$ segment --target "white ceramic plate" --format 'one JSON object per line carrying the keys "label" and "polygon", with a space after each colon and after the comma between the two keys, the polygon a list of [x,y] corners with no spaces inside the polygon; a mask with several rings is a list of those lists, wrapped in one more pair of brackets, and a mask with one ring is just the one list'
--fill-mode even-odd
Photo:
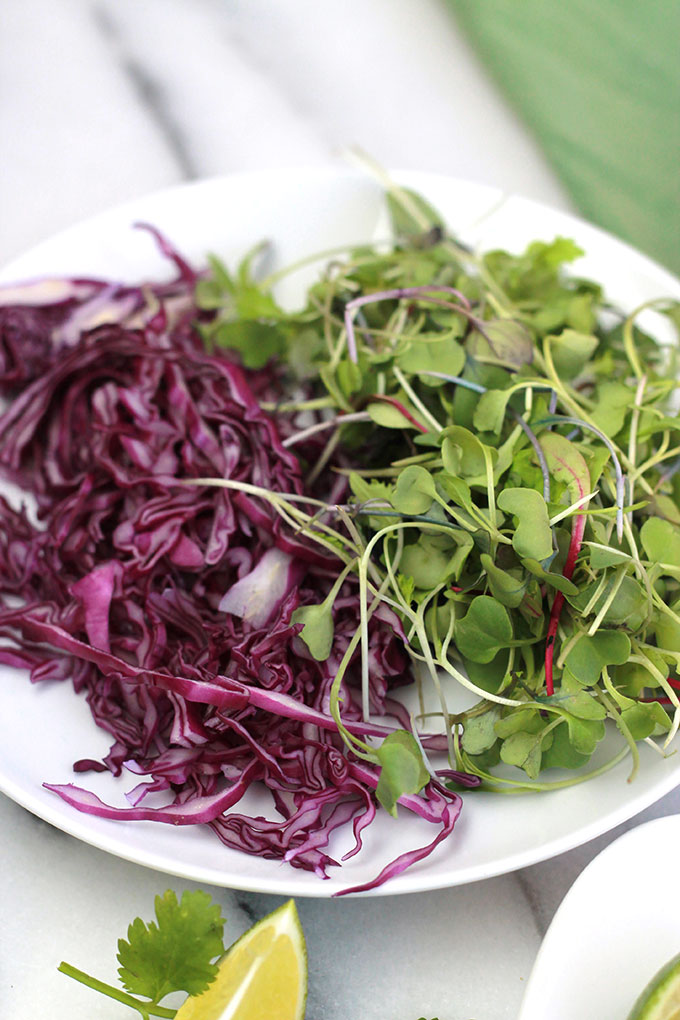
{"label": "white ceramic plate", "polygon": [[[373,182],[351,171],[295,170],[244,174],[172,188],[105,213],[56,236],[7,266],[0,274],[0,283],[49,274],[99,275],[133,281],[169,275],[170,270],[148,234],[131,229],[139,219],[155,224],[191,259],[200,264],[211,250],[232,262],[263,237],[274,241],[273,261],[280,266],[319,250],[387,236],[382,190]],[[225,849],[209,831],[144,822],[123,823],[82,815],[42,788],[42,782],[73,782],[72,762],[77,758],[102,756],[108,749],[109,739],[93,725],[85,701],[75,697],[67,684],[32,686],[15,671],[2,668],[0,726],[0,789],[31,811],[82,840],[139,864],[205,883],[291,895],[327,896],[373,878],[393,856],[432,840],[432,828],[414,818],[391,819],[383,812],[367,833],[364,851],[325,882],[310,874]],[[651,804],[680,783],[680,756],[664,759],[643,746],[640,773],[631,785],[626,764],[582,785],[538,796],[468,795],[454,834],[430,857],[379,889],[378,894],[413,892],[471,882],[517,869],[566,851],[610,829]],[[558,234],[574,238],[589,254],[575,265],[577,271],[603,282],[612,300],[629,309],[647,299],[671,295],[680,299],[680,283],[656,264],[610,236],[570,216],[521,198],[506,198],[497,190],[436,175],[401,173],[397,177],[429,198],[460,238],[482,248],[502,246],[517,250],[535,238],[551,239]],[[86,785],[106,800],[124,805],[122,783],[105,774],[84,777]],[[283,299],[299,299],[310,281],[309,269],[289,281]],[[330,847],[332,854],[345,852],[341,840]]]}
{"label": "white ceramic plate", "polygon": [[562,902],[543,941],[527,986],[518,1020],[602,1020],[609,1017],[624,1020],[643,989],[665,963],[680,952],[680,887],[675,878],[680,850],[680,815],[655,819],[629,831],[607,847],[583,871]]}

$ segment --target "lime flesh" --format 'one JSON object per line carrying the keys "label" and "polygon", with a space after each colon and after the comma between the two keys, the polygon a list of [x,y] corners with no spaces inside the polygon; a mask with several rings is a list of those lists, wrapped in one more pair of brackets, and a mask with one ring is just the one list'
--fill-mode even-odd
{"label": "lime flesh", "polygon": [[295,905],[291,900],[256,924],[231,947],[220,963],[217,977],[203,994],[189,997],[177,1012],[175,1020],[303,1020],[307,988],[307,964],[304,937]]}
{"label": "lime flesh", "polygon": [[673,958],[653,977],[636,1002],[627,1020],[680,1020],[680,953]]}

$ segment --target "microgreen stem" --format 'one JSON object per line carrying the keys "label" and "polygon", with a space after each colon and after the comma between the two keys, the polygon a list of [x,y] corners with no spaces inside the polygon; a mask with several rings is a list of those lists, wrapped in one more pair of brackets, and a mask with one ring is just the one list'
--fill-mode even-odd
{"label": "microgreen stem", "polygon": [[665,303],[663,299],[657,298],[644,302],[635,308],[626,318],[623,323],[623,333],[624,349],[631,367],[636,377],[640,380],[645,374],[635,345],[634,334],[634,328],[635,320],[640,313],[647,309],[652,309],[657,306]]}
{"label": "microgreen stem", "polygon": [[496,508],[495,483],[492,458],[490,449],[484,444],[482,448],[485,464],[487,487],[487,497],[491,536],[490,545],[490,556],[495,560],[496,549],[498,540],[496,536],[501,537],[496,526]]}
{"label": "microgreen stem", "polygon": [[444,428],[431,413],[420,399],[413,389],[403,373],[396,364],[393,368],[393,373],[415,407],[419,410],[421,414],[430,424],[435,432],[441,432]]}
{"label": "microgreen stem", "polygon": [[455,668],[448,658],[440,657],[438,660],[438,664],[465,688],[481,699],[487,701],[491,701],[497,704],[509,706],[526,706],[526,702],[516,699],[506,698],[491,692],[485,690],[472,683],[465,675]]}
{"label": "microgreen stem", "polygon": [[[610,716],[614,721],[625,739],[631,754],[632,762],[632,768],[627,780],[628,784],[633,781],[639,769],[640,760],[638,748],[629,728],[623,718],[621,713],[616,706],[604,692],[600,692],[599,698]],[[615,690],[609,685],[610,692]]]}
{"label": "microgreen stem", "polygon": [[640,476],[654,466],[666,460],[678,457],[677,461],[665,474],[661,475],[657,483],[657,489],[667,480],[671,478],[680,468],[680,445],[662,453],[660,449],[654,455],[636,469],[632,477],[637,481]]}
{"label": "microgreen stem", "polygon": [[669,682],[667,677],[653,664],[647,656],[640,654],[634,654],[630,656],[629,661],[639,664],[649,672],[654,678],[658,685],[662,687],[675,710],[672,727],[664,743],[664,748],[670,744],[677,732],[680,722],[680,702],[677,694],[673,687]]}
{"label": "microgreen stem", "polygon": [[543,497],[546,503],[550,501],[550,479],[548,466],[546,458],[536,435],[533,430],[519,413],[513,410],[512,413],[521,429],[525,433],[531,444],[537,457],[543,477]]}
{"label": "microgreen stem", "polygon": [[293,504],[304,503],[319,507],[325,512],[332,511],[333,506],[316,499],[295,493],[280,494],[262,487],[231,479],[205,477],[178,480],[177,484],[181,485],[221,487],[259,497],[270,504],[294,529],[308,528],[305,533],[313,540],[346,563],[349,559],[346,553],[307,526],[314,524],[322,530],[351,549],[351,542],[343,535],[297,509]]}
{"label": "microgreen stem", "polygon": [[597,495],[599,490],[596,489],[585,495],[562,511],[553,516],[549,521],[550,526],[552,527],[567,517],[572,515],[583,507],[588,502]]}
{"label": "microgreen stem", "polygon": [[484,780],[482,789],[491,790],[498,793],[515,794],[530,792],[537,792],[562,789],[582,783],[603,774],[618,765],[630,753],[627,745],[607,762],[595,769],[566,779],[550,782],[535,782],[515,780],[493,775],[478,768],[465,753],[461,751],[459,767],[463,770],[479,776]]}
{"label": "microgreen stem", "polygon": [[640,377],[636,391],[633,410],[631,416],[628,456],[631,466],[635,466],[636,456],[637,436],[641,407],[647,380],[646,374]]}
{"label": "microgreen stem", "polygon": [[[367,241],[358,241],[353,244],[347,244],[322,250],[288,264],[264,277],[258,284],[263,291],[269,291],[279,282],[286,277],[306,267],[335,256],[346,256],[347,252],[361,248],[366,245]],[[357,259],[352,265],[359,266],[376,261],[377,256],[368,256],[362,259]],[[388,245],[393,244],[393,240],[387,239],[380,241],[372,241],[371,246]]]}
{"label": "microgreen stem", "polygon": [[[430,303],[449,308],[463,315],[469,319],[473,319],[468,299],[460,292],[454,288],[444,285],[426,285],[415,287],[397,288],[366,294],[350,300],[345,306],[344,319],[348,354],[351,361],[358,364],[358,354],[353,320],[356,310],[365,305],[387,300],[398,300],[406,298],[426,300]],[[454,295],[459,303],[444,300],[433,296],[439,293],[448,293]]]}
{"label": "microgreen stem", "polygon": [[587,632],[588,636],[593,636],[599,629],[603,620],[611,606],[627,574],[628,568],[628,564],[624,564],[617,572],[614,580],[608,593],[593,622]]}
{"label": "microgreen stem", "polygon": [[456,384],[473,391],[482,394],[487,392],[487,387],[459,377],[440,372],[427,370],[419,373],[421,375],[437,378]]}
{"label": "microgreen stem", "polygon": [[282,441],[282,445],[287,449],[307,439],[320,432],[334,428],[339,428],[347,424],[370,421],[370,415],[366,412],[356,412],[338,415],[330,419],[316,423],[298,432]]}
{"label": "microgreen stem", "polygon": [[336,403],[333,397],[329,396],[306,400],[283,402],[279,403],[273,402],[261,402],[259,407],[268,412],[282,413],[297,412],[319,410],[330,408],[334,408]]}
{"label": "microgreen stem", "polygon": [[455,758],[455,754],[451,729],[451,718],[434,660],[432,656],[429,642],[424,624],[421,605],[418,614],[417,633],[429,673],[439,699],[443,717],[448,747],[449,761],[453,765]]}
{"label": "microgreen stem", "polygon": [[305,487],[310,488],[322,472],[340,443],[342,436],[341,427],[338,427],[329,438],[320,456],[305,478]]}
{"label": "microgreen stem", "polygon": [[[546,693],[550,696],[554,693],[553,670],[554,644],[561,613],[565,599],[564,593],[557,591],[552,606],[546,640],[545,665],[545,671]],[[571,580],[582,543],[585,530],[585,517],[578,515],[574,519],[567,557],[562,573],[567,580]]]}

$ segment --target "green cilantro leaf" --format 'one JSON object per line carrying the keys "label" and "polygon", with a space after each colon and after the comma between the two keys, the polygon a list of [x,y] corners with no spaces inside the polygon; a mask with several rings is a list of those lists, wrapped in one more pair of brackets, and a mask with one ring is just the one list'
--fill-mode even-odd
{"label": "green cilantro leaf", "polygon": [[213,904],[209,895],[201,891],[185,891],[179,903],[175,893],[169,890],[155,898],[155,909],[157,924],[152,921],[147,924],[137,917],[128,928],[127,941],[121,939],[118,943],[119,976],[125,988],[132,993],[145,996],[157,1003],[171,992],[183,990],[194,996],[205,990],[217,973],[217,966],[211,961],[223,952],[223,936],[224,922],[219,905]]}

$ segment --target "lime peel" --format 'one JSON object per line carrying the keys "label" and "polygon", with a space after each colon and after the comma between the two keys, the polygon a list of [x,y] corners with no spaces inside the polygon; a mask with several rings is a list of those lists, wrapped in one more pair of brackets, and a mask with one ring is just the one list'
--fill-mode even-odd
{"label": "lime peel", "polygon": [[659,970],[647,985],[635,1003],[629,1015],[628,1020],[680,1020],[680,953]]}

